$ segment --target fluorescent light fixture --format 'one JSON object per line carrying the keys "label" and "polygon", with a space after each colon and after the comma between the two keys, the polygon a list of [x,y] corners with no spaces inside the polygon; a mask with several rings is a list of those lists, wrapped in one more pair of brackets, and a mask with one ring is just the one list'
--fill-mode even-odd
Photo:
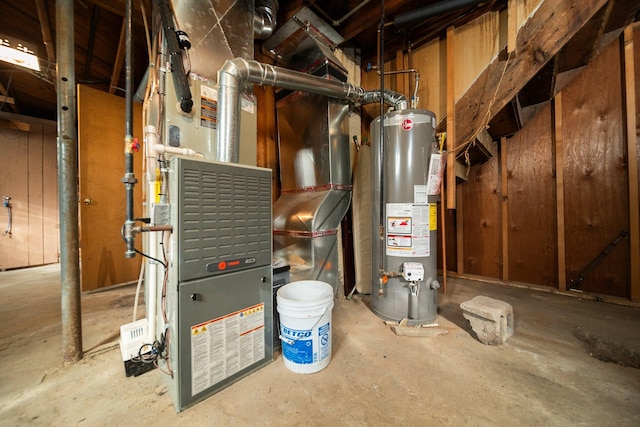
{"label": "fluorescent light fixture", "polygon": [[28,68],[35,71],[40,71],[40,68],[38,59],[34,52],[20,43],[17,43],[16,47],[12,47],[7,38],[0,38],[0,60],[20,66]]}

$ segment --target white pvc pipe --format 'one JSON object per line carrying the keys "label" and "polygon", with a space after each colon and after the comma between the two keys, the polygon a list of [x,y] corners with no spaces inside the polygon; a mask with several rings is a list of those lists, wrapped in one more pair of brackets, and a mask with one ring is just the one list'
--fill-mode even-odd
{"label": "white pvc pipe", "polygon": [[167,146],[162,144],[155,144],[154,148],[157,153],[163,153],[176,154],[186,156],[194,157],[198,154],[195,150],[188,148],[183,148]]}
{"label": "white pvc pipe", "polygon": [[[157,311],[158,300],[157,302],[158,288],[157,277],[158,277],[157,270],[158,266],[156,262],[146,258],[144,261],[148,263],[147,274],[147,284],[145,296],[146,311],[149,328],[149,342],[153,342],[156,338]],[[148,253],[150,257],[157,258],[157,232],[152,232],[148,234],[148,242],[149,244]],[[155,197],[156,191],[155,186],[155,182],[149,182],[147,195],[148,201],[149,216],[151,216],[152,205],[155,201]]]}

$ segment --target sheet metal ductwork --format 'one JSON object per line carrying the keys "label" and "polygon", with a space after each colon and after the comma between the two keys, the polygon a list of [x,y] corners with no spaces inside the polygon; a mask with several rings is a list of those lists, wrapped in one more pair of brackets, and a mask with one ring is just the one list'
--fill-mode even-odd
{"label": "sheet metal ductwork", "polygon": [[[333,285],[336,292],[339,281],[337,233],[341,221],[348,209],[351,199],[351,180],[348,118],[349,104],[343,100],[330,98],[319,94],[296,91],[286,95],[277,102],[279,145],[282,194],[274,206],[274,257],[284,259],[291,267],[292,280],[321,280]],[[326,80],[344,81],[348,78],[346,71],[332,54],[318,48],[293,56],[307,73],[318,75]],[[317,59],[311,63],[300,62],[300,58]]]}
{"label": "sheet metal ductwork", "polygon": [[189,51],[189,61],[191,74],[212,81],[216,80],[216,72],[226,60],[237,57],[252,59],[254,55],[254,15],[258,13],[254,9],[254,1],[240,0],[220,2],[211,2],[207,0],[172,0],[171,2],[178,28],[187,33],[191,42],[191,47]]}
{"label": "sheet metal ductwork", "polygon": [[283,173],[282,183],[283,195],[274,206],[274,256],[284,258],[292,267],[292,280],[316,279],[328,282],[337,290],[338,281],[337,228],[349,205],[351,196],[351,179],[348,131],[346,121],[349,109],[348,102],[359,104],[382,102],[402,111],[407,105],[404,95],[389,91],[369,91],[329,76],[341,72],[346,80],[343,68],[335,58],[327,58],[307,70],[322,73],[323,77],[240,58],[225,62],[218,74],[218,110],[217,145],[218,161],[237,162],[240,130],[239,115],[239,93],[242,86],[248,83],[278,87],[295,91],[280,101],[278,106],[280,142],[280,162]]}

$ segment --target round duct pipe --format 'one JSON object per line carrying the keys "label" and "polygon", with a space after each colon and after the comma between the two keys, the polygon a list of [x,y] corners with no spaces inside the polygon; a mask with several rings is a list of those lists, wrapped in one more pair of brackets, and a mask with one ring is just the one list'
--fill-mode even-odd
{"label": "round duct pipe", "polygon": [[276,18],[278,10],[278,2],[275,0],[256,0],[254,11],[253,23],[254,33],[254,38],[264,40],[269,38],[273,33],[276,26]]}

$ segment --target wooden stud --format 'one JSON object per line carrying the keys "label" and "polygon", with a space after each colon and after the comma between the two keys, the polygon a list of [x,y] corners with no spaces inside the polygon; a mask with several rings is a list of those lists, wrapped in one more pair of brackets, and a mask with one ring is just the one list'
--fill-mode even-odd
{"label": "wooden stud", "polygon": [[[447,185],[447,209],[456,209],[456,193],[455,154],[456,142],[455,123],[455,77],[454,73],[455,59],[455,31],[454,27],[447,28],[446,47],[447,91],[447,141],[446,145],[447,153],[447,173],[446,177]],[[460,264],[460,258],[457,263]]]}
{"label": "wooden stud", "polygon": [[110,82],[109,91],[110,94],[114,94],[118,84],[124,60],[126,43],[125,37],[126,21],[127,20],[123,19],[118,45]]}
{"label": "wooden stud", "polygon": [[505,283],[509,281],[509,229],[508,206],[508,177],[506,137],[502,137],[500,141],[500,160],[501,182],[501,191],[502,197],[501,204],[502,209],[501,213],[502,233],[502,279]]}
{"label": "wooden stud", "polygon": [[627,26],[624,31],[624,70],[625,86],[627,137],[629,192],[630,256],[630,297],[632,301],[640,301],[640,262],[640,228],[639,179],[638,169],[637,136],[637,116],[634,55],[634,41],[633,26]]}
{"label": "wooden stud", "polygon": [[511,53],[515,52],[516,48],[517,31],[518,23],[518,1],[512,0],[508,2],[507,21],[508,30],[507,31],[507,52]]}
{"label": "wooden stud", "polygon": [[440,209],[441,231],[442,253],[441,255],[442,263],[443,287],[443,294],[446,295],[447,293],[447,261],[446,238],[446,227],[445,210],[443,209],[445,205],[445,196],[444,179],[441,182],[441,191],[440,189],[441,197]]}
{"label": "wooden stud", "polygon": [[[407,75],[403,73],[399,73],[401,74],[396,74],[396,92],[406,95],[408,89],[406,84],[407,82]],[[399,71],[405,68],[404,58],[404,54],[402,50],[397,50],[396,55],[395,70]]]}
{"label": "wooden stud", "polygon": [[464,274],[464,239],[463,230],[464,226],[463,219],[463,201],[462,192],[457,192],[456,196],[457,198],[456,221],[457,243],[456,247],[457,253],[457,273],[460,275]]}
{"label": "wooden stud", "polygon": [[562,108],[562,93],[558,93],[554,99],[555,115],[555,152],[556,196],[557,227],[558,249],[558,287],[560,291],[566,291],[566,263],[565,240],[564,193],[564,158]]}

